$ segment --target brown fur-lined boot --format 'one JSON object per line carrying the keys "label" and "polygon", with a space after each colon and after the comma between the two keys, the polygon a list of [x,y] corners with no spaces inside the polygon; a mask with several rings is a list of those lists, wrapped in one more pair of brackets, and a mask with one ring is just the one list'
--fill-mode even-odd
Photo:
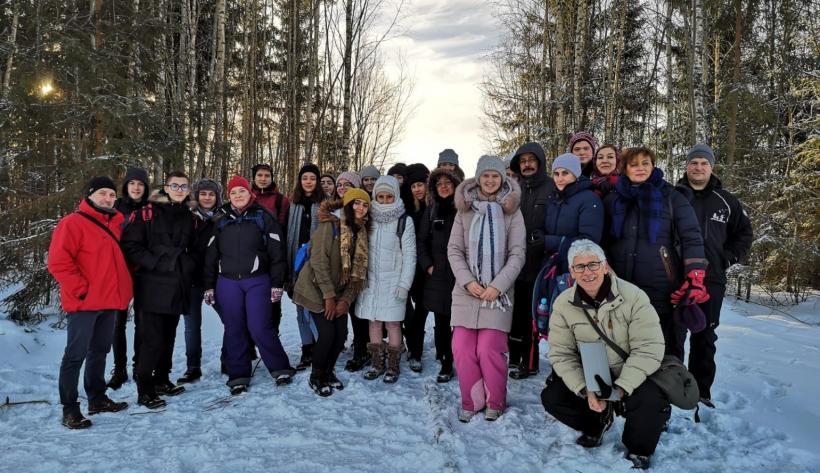
{"label": "brown fur-lined boot", "polygon": [[372,363],[370,369],[363,374],[364,379],[369,380],[373,380],[385,373],[384,347],[384,343],[368,343],[367,348],[371,358]]}
{"label": "brown fur-lined boot", "polygon": [[399,377],[400,371],[401,347],[393,347],[387,346],[387,369],[383,381],[390,384],[395,383]]}

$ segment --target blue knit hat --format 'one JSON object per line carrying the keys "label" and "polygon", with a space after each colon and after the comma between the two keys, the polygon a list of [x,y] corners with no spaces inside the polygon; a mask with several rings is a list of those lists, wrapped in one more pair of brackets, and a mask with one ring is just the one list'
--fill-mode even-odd
{"label": "blue knit hat", "polygon": [[569,171],[577,178],[581,176],[582,174],[581,166],[579,157],[571,153],[565,153],[556,157],[552,164],[552,172],[554,173],[556,169],[563,168]]}
{"label": "blue knit hat", "polygon": [[453,164],[457,166],[459,165],[458,154],[452,149],[447,148],[440,152],[437,164],[438,167],[442,164]]}

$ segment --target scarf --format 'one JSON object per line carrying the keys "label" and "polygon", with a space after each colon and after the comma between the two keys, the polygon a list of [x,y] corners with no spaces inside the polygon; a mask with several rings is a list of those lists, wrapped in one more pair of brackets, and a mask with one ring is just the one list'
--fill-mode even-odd
{"label": "scarf", "polygon": [[[474,214],[469,231],[468,261],[470,270],[472,274],[482,287],[487,288],[492,282],[505,264],[506,252],[506,231],[502,206],[496,202],[474,200],[471,204]],[[506,311],[512,306],[508,295],[502,292],[496,300],[492,302],[482,301],[481,306]]]}
{"label": "scarf", "polygon": [[370,214],[375,222],[382,223],[386,223],[398,220],[405,212],[405,207],[403,202],[401,199],[397,199],[391,204],[381,204],[375,201],[372,202]]}
{"label": "scarf", "polygon": [[626,215],[630,208],[637,204],[640,214],[640,219],[645,223],[650,243],[655,244],[660,230],[664,199],[662,191],[664,185],[663,172],[658,168],[654,168],[648,180],[635,186],[624,174],[620,176],[615,187],[617,198],[614,203],[612,219],[612,235],[617,238],[621,238]]}
{"label": "scarf", "polygon": [[365,288],[367,280],[368,256],[368,239],[367,232],[364,225],[354,224],[355,228],[346,224],[342,219],[340,222],[340,249],[342,265],[342,271],[341,284],[352,288],[354,294],[358,294]]}

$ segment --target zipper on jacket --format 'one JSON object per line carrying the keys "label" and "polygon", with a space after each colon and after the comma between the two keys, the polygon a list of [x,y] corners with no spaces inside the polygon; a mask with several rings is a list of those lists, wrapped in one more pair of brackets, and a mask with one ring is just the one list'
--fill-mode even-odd
{"label": "zipper on jacket", "polygon": [[670,255],[666,247],[662,245],[660,246],[659,251],[664,268],[667,275],[668,280],[673,283],[675,282],[675,278],[671,260]]}

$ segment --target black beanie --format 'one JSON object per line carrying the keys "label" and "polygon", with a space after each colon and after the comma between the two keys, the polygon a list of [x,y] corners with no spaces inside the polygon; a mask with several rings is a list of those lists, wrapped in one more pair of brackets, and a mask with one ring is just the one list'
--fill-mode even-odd
{"label": "black beanie", "polygon": [[407,165],[403,163],[397,163],[388,169],[387,175],[401,174],[403,177],[407,169]]}
{"label": "black beanie", "polygon": [[311,173],[315,174],[318,180],[321,175],[321,171],[317,165],[310,163],[306,163],[308,164],[303,165],[299,172],[299,177],[301,180],[301,176],[306,173]]}
{"label": "black beanie", "polygon": [[404,184],[408,186],[408,187],[417,182],[421,182],[426,184],[429,176],[429,170],[424,164],[420,163],[415,163],[407,166],[405,173],[405,179]]}
{"label": "black beanie", "polygon": [[115,184],[111,178],[107,176],[99,176],[91,179],[86,187],[86,196],[89,196],[95,192],[100,189],[107,188],[113,190],[116,194],[116,188]]}

